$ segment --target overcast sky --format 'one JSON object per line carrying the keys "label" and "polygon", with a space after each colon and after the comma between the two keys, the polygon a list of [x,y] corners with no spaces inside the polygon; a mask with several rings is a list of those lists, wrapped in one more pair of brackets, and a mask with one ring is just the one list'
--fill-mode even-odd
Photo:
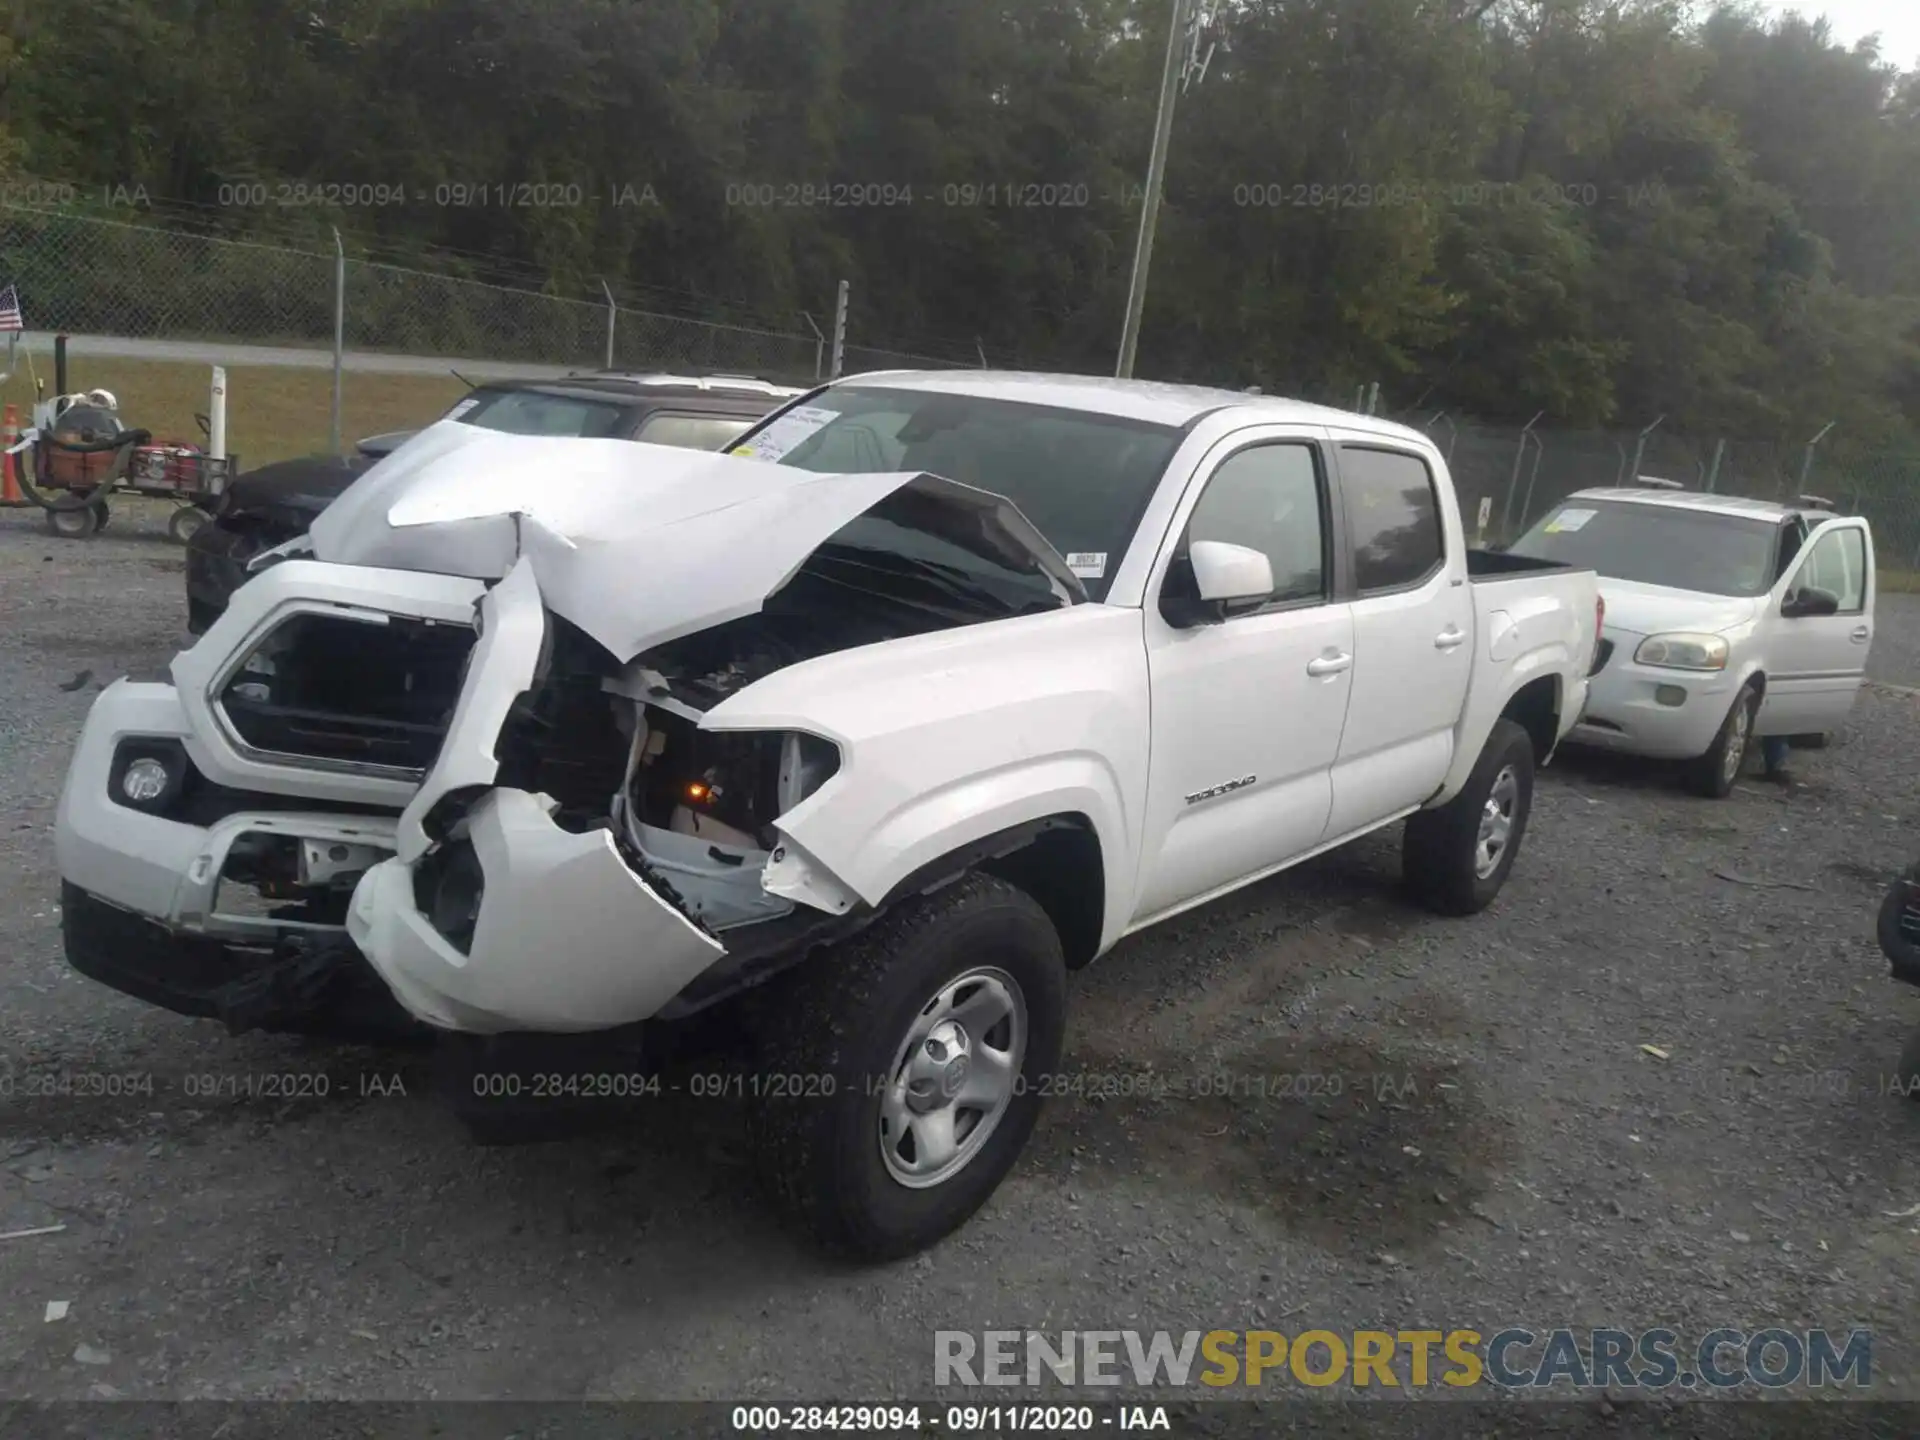
{"label": "overcast sky", "polygon": [[1755,0],[1762,10],[1781,14],[1796,10],[1808,18],[1827,17],[1837,41],[1848,46],[1874,32],[1881,34],[1881,56],[1908,69],[1920,68],[1920,0]]}

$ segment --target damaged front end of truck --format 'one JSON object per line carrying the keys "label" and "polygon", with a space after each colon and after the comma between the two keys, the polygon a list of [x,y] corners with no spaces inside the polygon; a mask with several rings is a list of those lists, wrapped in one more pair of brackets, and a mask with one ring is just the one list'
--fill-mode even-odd
{"label": "damaged front end of truck", "polygon": [[[435,1029],[479,1036],[581,1034],[691,1017],[871,922],[877,903],[822,863],[807,841],[836,827],[835,796],[863,782],[860,753],[801,712],[780,727],[745,730],[709,722],[715,710],[769,676],[841,651],[1079,604],[1086,594],[1065,563],[1008,501],[931,475],[815,475],[730,456],[689,456],[625,444],[620,467],[651,471],[595,508],[578,484],[538,504],[475,484],[475,455],[453,454],[468,483],[454,490],[432,476],[314,531],[318,558],[469,574],[505,570],[474,607],[476,637],[432,765],[396,823],[393,856],[365,871],[345,916],[352,941],[409,1012]],[[536,441],[494,436],[495,461]]]}

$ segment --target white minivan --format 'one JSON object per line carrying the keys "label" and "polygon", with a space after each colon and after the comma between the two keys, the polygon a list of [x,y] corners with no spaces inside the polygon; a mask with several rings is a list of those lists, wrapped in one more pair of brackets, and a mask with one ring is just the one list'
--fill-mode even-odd
{"label": "white minivan", "polygon": [[1512,554],[1593,568],[1601,577],[1606,619],[1585,711],[1567,742],[1687,762],[1694,788],[1716,799],[1732,790],[1754,738],[1780,736],[1815,745],[1845,722],[1863,681],[1873,633],[1875,570],[1871,530],[1865,518],[1837,516],[1809,498],[1799,507],[1676,489],[1599,487],[1572,494],[1510,547]]}

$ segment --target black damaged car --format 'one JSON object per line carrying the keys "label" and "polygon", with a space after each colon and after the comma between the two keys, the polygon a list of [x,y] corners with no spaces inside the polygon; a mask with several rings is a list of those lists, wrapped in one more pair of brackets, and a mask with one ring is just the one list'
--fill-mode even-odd
{"label": "black damaged car", "polygon": [[[757,378],[593,372],[550,380],[506,380],[481,383],[440,418],[517,434],[620,439],[712,450],[724,448],[755,421],[801,391]],[[360,439],[351,455],[302,457],[264,465],[239,476],[209,508],[214,518],[194,532],[186,547],[188,631],[201,635],[224,610],[233,591],[250,576],[246,565],[257,555],[304,534],[321,512],[360,476],[415,432],[396,432]]]}

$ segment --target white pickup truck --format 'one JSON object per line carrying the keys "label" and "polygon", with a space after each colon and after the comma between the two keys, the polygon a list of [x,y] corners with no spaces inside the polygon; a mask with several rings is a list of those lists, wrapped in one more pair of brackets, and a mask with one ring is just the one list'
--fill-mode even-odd
{"label": "white pickup truck", "polygon": [[1134,932],[1403,818],[1405,879],[1416,896],[1448,915],[1482,910],[1506,880],[1526,829],[1535,771],[1582,711],[1602,610],[1590,570],[1468,551],[1445,463],[1420,433],[1353,414],[1218,390],[966,371],[867,375],[826,386],[773,413],[728,454],[431,426],[367,473],[296,543],[255,575],[164,683],[117,681],[95,701],[64,790],[56,829],[67,952],[77,970],[152,1002],[240,1027],[328,1030],[387,1006],[486,1076],[566,1056],[592,1094],[625,1094],[672,1036],[719,1012],[755,1045],[748,1111],[774,1192],[827,1245],[874,1258],[912,1252],[960,1225],[1016,1163],[1063,1050],[1066,977]]}

